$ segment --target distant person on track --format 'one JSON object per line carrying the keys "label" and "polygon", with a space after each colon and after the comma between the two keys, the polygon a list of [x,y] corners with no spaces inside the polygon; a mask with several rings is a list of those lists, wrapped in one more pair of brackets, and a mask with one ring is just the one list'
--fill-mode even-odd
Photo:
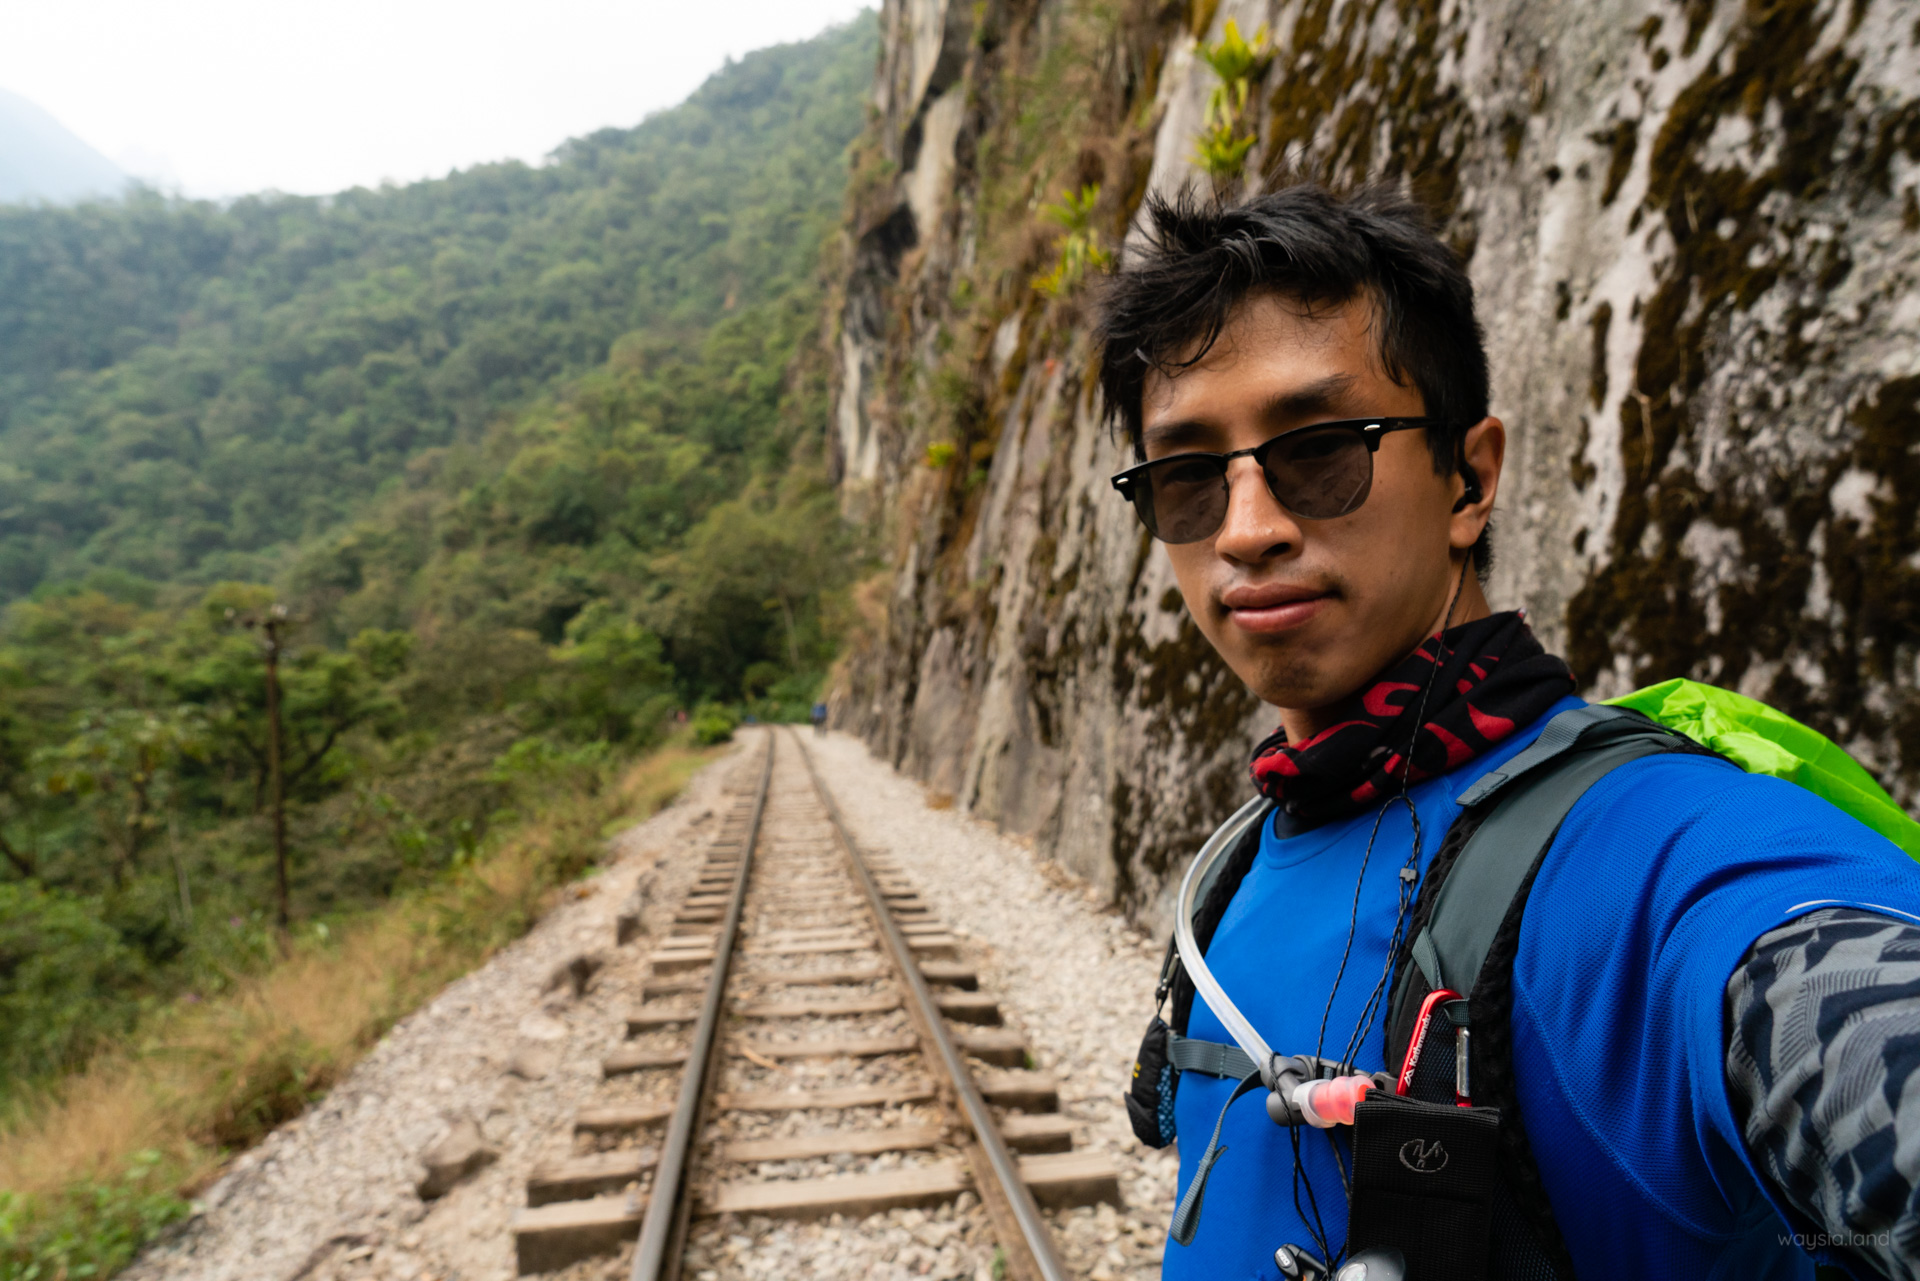
{"label": "distant person on track", "polygon": [[810,712],[810,719],[817,736],[824,736],[827,717],[827,704],[823,701],[816,701],[812,706]]}
{"label": "distant person on track", "polygon": [[[1371,1278],[1811,1278],[1819,1260],[1857,1276],[1911,1277],[1920,1268],[1920,869],[1887,838],[1804,788],[1747,770],[1636,714],[1588,707],[1519,611],[1496,611],[1483,592],[1509,430],[1489,412],[1489,374],[1472,286],[1423,210],[1381,190],[1338,196],[1300,184],[1230,207],[1151,199],[1144,215],[1149,244],[1112,281],[1102,304],[1101,390],[1135,464],[1114,478],[1146,527],[1163,544],[1187,610],[1226,664],[1277,713],[1280,730],[1250,753],[1258,794],[1188,917],[1195,956],[1172,953],[1127,1100],[1136,1131],[1156,1145],[1179,1139],[1179,1200],[1165,1254],[1167,1280],[1322,1275],[1365,1249]],[[1517,889],[1443,891],[1513,848],[1524,857]],[[1480,824],[1539,825],[1529,841],[1485,855],[1471,839]],[[1569,783],[1614,732],[1630,759]],[[1456,933],[1483,939],[1484,965],[1452,972]],[[1196,999],[1196,973],[1221,999]]]}

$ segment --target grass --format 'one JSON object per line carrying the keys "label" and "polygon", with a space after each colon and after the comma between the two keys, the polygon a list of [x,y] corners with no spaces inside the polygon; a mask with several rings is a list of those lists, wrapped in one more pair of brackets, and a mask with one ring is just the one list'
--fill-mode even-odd
{"label": "grass", "polygon": [[40,1095],[17,1102],[0,1127],[0,1281],[58,1281],[109,1276],[127,1263],[142,1245],[191,1210],[187,1199],[214,1179],[229,1159],[302,1110],[348,1071],[393,1023],[532,926],[566,885],[598,861],[605,832],[659,811],[721,750],[676,741],[633,764],[615,779],[605,767],[539,781],[517,822],[502,825],[476,856],[437,884],[298,941],[289,957],[211,1001],[175,1003],[150,1017],[137,1036]]}

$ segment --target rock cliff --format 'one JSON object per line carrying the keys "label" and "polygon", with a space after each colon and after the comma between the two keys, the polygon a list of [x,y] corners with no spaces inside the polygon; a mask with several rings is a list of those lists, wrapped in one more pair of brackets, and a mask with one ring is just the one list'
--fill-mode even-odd
{"label": "rock cliff", "polygon": [[[1911,806],[1920,784],[1920,21],[1903,0],[886,0],[871,123],[858,154],[836,331],[834,447],[846,509],[874,522],[889,562],[862,597],[865,624],[834,695],[834,715],[898,764],[1096,881],[1143,920],[1163,920],[1171,877],[1209,827],[1246,793],[1244,758],[1274,721],[1207,650],[1179,603],[1165,563],[1105,483],[1123,457],[1099,425],[1078,261],[1119,254],[1145,192],[1214,183],[1249,193],[1288,170],[1404,181],[1436,210],[1471,265],[1494,366],[1494,407],[1515,438],[1496,528],[1495,604],[1522,605],[1593,691],[1610,692],[1684,673],[1765,698],[1835,736]],[[1265,27],[1273,57],[1252,75],[1240,130],[1256,139],[1242,166],[1196,167],[1218,74],[1204,57],[1232,22],[1248,37]]]}

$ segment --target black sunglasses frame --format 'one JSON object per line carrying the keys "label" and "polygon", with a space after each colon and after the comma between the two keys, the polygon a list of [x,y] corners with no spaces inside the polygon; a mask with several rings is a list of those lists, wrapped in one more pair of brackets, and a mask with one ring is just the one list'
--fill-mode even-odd
{"label": "black sunglasses frame", "polygon": [[[1272,437],[1253,447],[1225,453],[1188,452],[1140,463],[1109,478],[1113,488],[1133,505],[1143,524],[1157,540],[1172,542],[1162,536],[1142,508],[1139,496],[1151,494],[1152,471],[1170,464],[1189,464],[1199,460],[1217,461],[1222,488],[1228,488],[1227,473],[1230,462],[1241,457],[1253,457],[1274,500],[1296,518],[1306,520],[1337,519],[1362,507],[1371,490],[1371,461],[1385,435],[1392,432],[1449,426],[1447,420],[1431,417],[1378,417],[1338,420],[1304,425]],[[1368,481],[1359,489],[1356,497],[1343,511],[1325,516],[1312,516],[1295,510],[1274,488],[1272,475],[1266,467],[1266,453],[1283,441],[1306,432],[1318,433],[1336,429],[1348,431],[1360,437],[1369,453]],[[1218,525],[1206,534],[1182,542],[1200,542],[1218,532]],[[1220,521],[1224,523],[1226,513],[1224,507]]]}

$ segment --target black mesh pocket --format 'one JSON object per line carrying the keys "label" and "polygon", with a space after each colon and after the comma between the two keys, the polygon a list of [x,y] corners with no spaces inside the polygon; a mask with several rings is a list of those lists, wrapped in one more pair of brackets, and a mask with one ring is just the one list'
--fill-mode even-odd
{"label": "black mesh pocket", "polygon": [[1178,1074],[1168,1059],[1169,1026],[1157,1015],[1149,1025],[1134,1063],[1128,1092],[1123,1096],[1132,1130],[1142,1143],[1155,1148],[1165,1147],[1175,1139],[1173,1100]]}
{"label": "black mesh pocket", "polygon": [[1491,1216],[1497,1181],[1497,1112],[1491,1109],[1426,1104],[1373,1091],[1356,1109],[1349,1252],[1378,1247],[1397,1249],[1405,1256],[1408,1276],[1423,1281],[1487,1281]]}

